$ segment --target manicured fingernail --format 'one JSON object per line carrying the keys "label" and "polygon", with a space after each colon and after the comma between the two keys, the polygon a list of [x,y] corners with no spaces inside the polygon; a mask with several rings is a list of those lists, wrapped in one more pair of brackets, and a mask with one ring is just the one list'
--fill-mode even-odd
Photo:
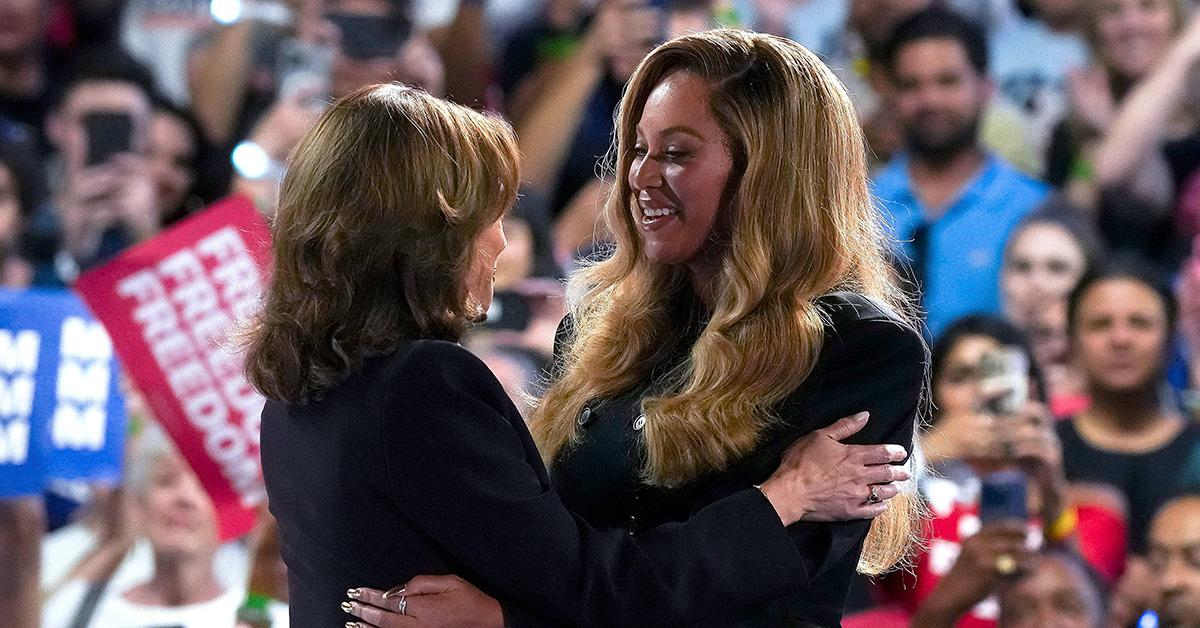
{"label": "manicured fingernail", "polygon": [[345,628],[359,628],[359,624],[356,622],[348,622],[345,624]]}
{"label": "manicured fingernail", "polygon": [[384,593],[383,596],[386,599],[393,597],[400,596],[404,596],[406,588],[403,586],[399,586],[391,589]]}
{"label": "manicured fingernail", "polygon": [[349,602],[343,602],[339,605],[343,611],[350,614],[353,610],[353,605]]}
{"label": "manicured fingernail", "polygon": [[854,415],[853,420],[860,422],[866,421],[869,417],[869,412],[861,412]]}
{"label": "manicured fingernail", "polygon": [[352,588],[347,590],[346,594],[350,599],[355,600],[359,599],[361,595],[359,588]]}

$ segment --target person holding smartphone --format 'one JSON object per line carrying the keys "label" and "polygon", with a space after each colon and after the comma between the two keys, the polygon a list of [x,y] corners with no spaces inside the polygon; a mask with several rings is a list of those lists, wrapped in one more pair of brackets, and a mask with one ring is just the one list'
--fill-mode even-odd
{"label": "person holding smartphone", "polygon": [[112,256],[124,248],[157,234],[161,226],[152,171],[147,160],[152,107],[149,95],[151,83],[143,68],[123,53],[110,52],[79,59],[64,92],[47,121],[47,133],[60,168],[50,187],[55,189],[53,213],[40,212],[29,225],[41,247],[35,281],[39,285],[69,285],[80,272]]}
{"label": "person holding smartphone", "polygon": [[1047,546],[1070,546],[1074,534],[1073,516],[1067,508],[1060,449],[1044,399],[1043,381],[1023,333],[1002,318],[988,315],[973,315],[952,322],[935,344],[932,353],[932,395],[935,409],[930,426],[922,432],[921,447],[933,471],[921,480],[921,491],[931,515],[911,576],[891,576],[882,581],[882,593],[917,626],[935,626],[948,616],[967,628],[993,627],[995,615],[976,605],[1002,584],[1008,582],[1028,568],[1033,552],[1027,541],[1038,521]]}

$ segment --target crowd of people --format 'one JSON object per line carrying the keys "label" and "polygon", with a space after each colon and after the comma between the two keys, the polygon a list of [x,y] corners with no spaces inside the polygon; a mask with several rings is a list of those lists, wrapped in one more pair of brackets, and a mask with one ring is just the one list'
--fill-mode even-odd
{"label": "crowd of people", "polygon": [[[867,140],[873,202],[895,245],[892,262],[923,311],[926,337],[931,346],[931,414],[918,435],[923,472],[916,481],[928,513],[906,569],[858,581],[847,601],[846,626],[1200,626],[1200,195],[1200,5],[1181,0],[467,0],[0,0],[0,288],[70,289],[77,277],[229,195],[244,195],[270,219],[289,155],[330,101],[369,85],[396,80],[509,121],[521,154],[521,189],[505,222],[507,246],[498,258],[493,306],[462,343],[484,361],[527,417],[545,387],[558,326],[567,311],[563,280],[587,261],[605,257],[615,237],[600,214],[614,182],[614,117],[630,75],[655,45],[677,35],[719,27],[742,28],[789,38],[817,53],[848,89]],[[154,393],[124,385],[130,423],[122,482],[0,500],[0,627],[287,625],[287,579],[273,523],[265,511],[250,536],[220,544],[212,502],[141,399]],[[992,502],[1015,470],[1021,505],[1000,518]],[[790,163],[777,164],[797,177],[812,175]]]}

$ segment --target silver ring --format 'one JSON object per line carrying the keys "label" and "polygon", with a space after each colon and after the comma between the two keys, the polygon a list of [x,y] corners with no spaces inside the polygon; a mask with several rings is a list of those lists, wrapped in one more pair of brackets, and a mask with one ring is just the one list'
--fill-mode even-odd
{"label": "silver ring", "polygon": [[869,494],[867,499],[867,503],[871,504],[875,504],[881,501],[877,493],[876,486],[871,484],[869,487]]}
{"label": "silver ring", "polygon": [[400,596],[398,606],[398,612],[402,615],[406,615],[407,601],[406,596]]}

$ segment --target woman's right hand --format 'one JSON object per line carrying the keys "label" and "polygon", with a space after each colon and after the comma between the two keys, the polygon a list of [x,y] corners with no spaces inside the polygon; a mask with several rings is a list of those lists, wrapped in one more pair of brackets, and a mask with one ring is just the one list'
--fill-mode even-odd
{"label": "woman's right hand", "polygon": [[[887,510],[886,501],[897,495],[901,489],[893,483],[910,479],[909,471],[895,464],[907,458],[907,450],[897,445],[849,445],[840,442],[860,431],[867,423],[869,414],[864,412],[840,420],[825,428],[818,429],[800,438],[785,451],[780,466],[760,487],[786,526],[798,521],[839,521],[874,518]],[[870,500],[873,491],[877,501]]]}

